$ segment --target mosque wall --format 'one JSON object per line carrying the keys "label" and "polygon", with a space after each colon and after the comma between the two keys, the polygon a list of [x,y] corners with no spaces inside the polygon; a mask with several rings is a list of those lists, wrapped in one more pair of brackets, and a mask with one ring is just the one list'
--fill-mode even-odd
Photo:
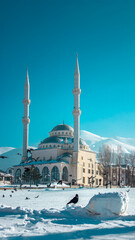
{"label": "mosque wall", "polygon": [[[89,151],[79,151],[78,153],[76,152],[73,153],[73,158],[72,169],[74,177],[77,179],[77,184],[94,187],[99,186],[97,185],[103,186],[103,178],[101,175],[99,168],[99,164],[97,163],[96,162],[96,153]],[[76,165],[75,163],[76,161]]]}

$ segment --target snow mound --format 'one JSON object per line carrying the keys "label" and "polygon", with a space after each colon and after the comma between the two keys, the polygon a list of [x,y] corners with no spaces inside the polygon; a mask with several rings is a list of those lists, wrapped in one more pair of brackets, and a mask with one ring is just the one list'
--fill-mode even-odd
{"label": "snow mound", "polygon": [[114,193],[106,193],[95,195],[91,198],[86,208],[90,214],[97,215],[107,215],[107,216],[112,214],[113,215],[118,215],[122,214],[126,211],[128,203],[128,196],[126,191],[126,193],[120,192],[121,193],[116,192],[112,192]]}

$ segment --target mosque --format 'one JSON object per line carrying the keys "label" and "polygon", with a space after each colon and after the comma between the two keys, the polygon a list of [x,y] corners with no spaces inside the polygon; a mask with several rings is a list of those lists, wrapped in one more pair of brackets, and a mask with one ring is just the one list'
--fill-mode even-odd
{"label": "mosque", "polygon": [[96,152],[91,151],[89,147],[84,140],[79,137],[80,121],[81,110],[80,109],[80,96],[81,92],[80,85],[80,74],[79,69],[78,58],[77,56],[74,77],[74,87],[73,91],[74,99],[74,107],[73,111],[74,121],[74,129],[70,126],[63,123],[54,127],[49,133],[49,137],[40,142],[39,147],[31,152],[31,157],[28,157],[28,130],[30,121],[29,116],[29,107],[30,103],[29,94],[29,82],[28,69],[27,72],[26,79],[24,89],[24,98],[23,102],[24,106],[23,129],[23,153],[21,163],[18,165],[14,166],[14,179],[16,184],[18,183],[26,167],[29,168],[33,165],[35,166],[38,172],[42,175],[42,179],[40,179],[40,184],[46,184],[52,182],[61,180],[66,183],[69,183],[73,185],[86,186],[90,186],[94,187],[103,185],[103,176],[102,178],[99,165],[96,161]]}

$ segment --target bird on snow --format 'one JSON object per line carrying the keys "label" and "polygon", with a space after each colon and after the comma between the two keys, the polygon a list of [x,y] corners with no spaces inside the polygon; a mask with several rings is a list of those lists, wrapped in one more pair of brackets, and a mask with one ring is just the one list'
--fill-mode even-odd
{"label": "bird on snow", "polygon": [[78,202],[79,198],[78,194],[76,194],[74,198],[70,200],[67,204],[73,203],[76,204]]}
{"label": "bird on snow", "polygon": [[25,200],[31,199],[27,197],[26,196]]}
{"label": "bird on snow", "polygon": [[13,189],[11,192],[14,193]]}
{"label": "bird on snow", "polygon": [[38,195],[34,198],[38,198],[40,196]]}
{"label": "bird on snow", "polygon": [[5,197],[5,195],[1,196],[4,197]]}
{"label": "bird on snow", "polygon": [[9,196],[12,197],[12,195]]}

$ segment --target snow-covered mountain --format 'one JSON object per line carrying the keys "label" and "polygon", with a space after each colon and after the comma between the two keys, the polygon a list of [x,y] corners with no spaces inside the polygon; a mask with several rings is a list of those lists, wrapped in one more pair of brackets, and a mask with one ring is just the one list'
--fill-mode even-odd
{"label": "snow-covered mountain", "polygon": [[[1,155],[7,157],[5,158],[0,158],[0,169],[4,171],[6,171],[9,167],[13,167],[15,165],[19,164],[21,162],[22,154],[22,148],[15,148],[7,147],[7,151],[8,152],[4,151],[5,152],[1,151],[1,148],[3,151],[4,147],[0,147],[0,156]],[[33,148],[33,149],[36,147],[30,147],[28,148]],[[1,153],[2,152],[2,155]]]}
{"label": "snow-covered mountain", "polygon": [[14,149],[13,147],[0,147],[0,155],[4,153]]}
{"label": "snow-covered mountain", "polygon": [[111,147],[112,151],[117,152],[118,145],[119,146],[121,146],[122,152],[125,153],[129,154],[130,153],[135,152],[135,140],[134,138],[130,138],[114,137],[110,138],[104,137],[99,136],[87,131],[83,130],[82,129],[80,134],[82,139],[83,138],[90,147],[91,150],[97,152],[99,151],[99,147],[102,147],[104,145],[109,145]]}

